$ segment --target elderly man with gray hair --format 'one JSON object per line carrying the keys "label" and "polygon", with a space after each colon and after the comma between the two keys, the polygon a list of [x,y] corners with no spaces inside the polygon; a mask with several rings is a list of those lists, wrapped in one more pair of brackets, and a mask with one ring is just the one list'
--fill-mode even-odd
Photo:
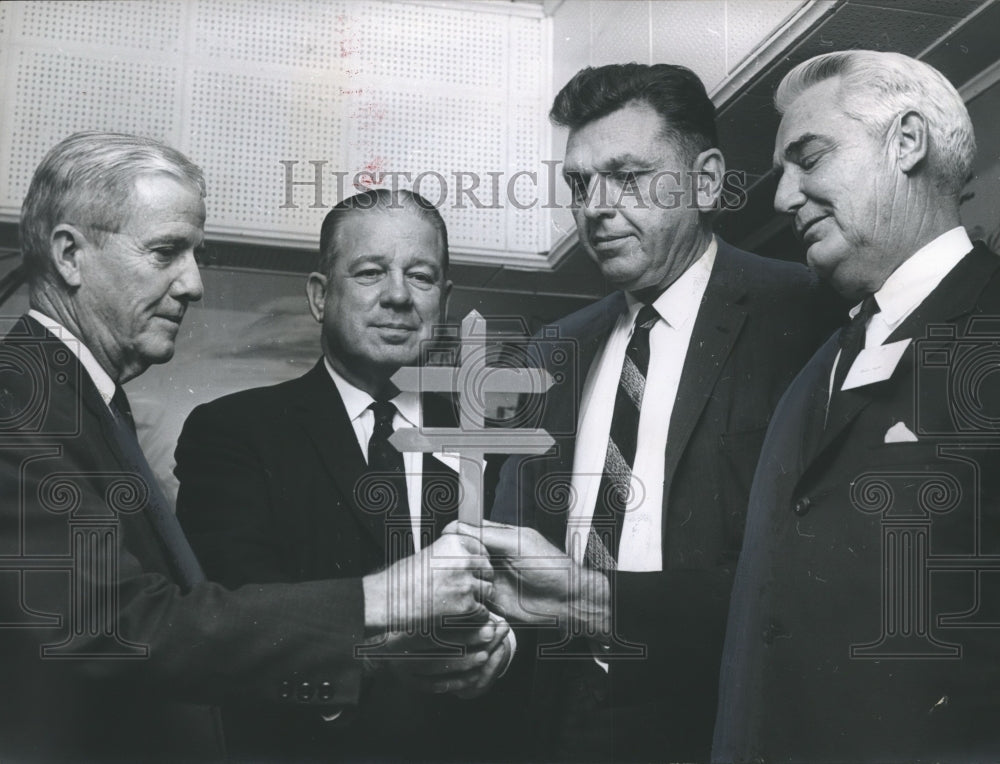
{"label": "elderly man with gray hair", "polygon": [[[203,288],[195,255],[204,238],[205,186],[201,171],[179,152],[154,140],[118,133],[84,132],[68,137],[49,152],[35,173],[23,204],[21,228],[31,310],[0,341],[0,676],[0,759],[7,761],[192,761],[225,756],[215,704],[230,697],[321,711],[358,704],[363,678],[385,654],[431,647],[422,627],[431,620],[460,614],[484,624],[489,613],[478,599],[488,597],[492,572],[483,547],[470,537],[451,535],[429,548],[362,577],[245,586],[231,591],[207,579],[143,455],[122,384],[173,356],[175,341],[188,306],[201,298]],[[457,657],[449,666],[422,664],[433,673],[452,673],[466,665]],[[372,661],[362,661],[357,649],[364,645]],[[479,651],[468,650],[465,662],[474,664]]]}
{"label": "elderly man with gray hair", "polygon": [[983,245],[971,243],[959,219],[960,196],[976,149],[969,115],[956,89],[934,68],[901,54],[843,50],[798,65],[780,84],[775,100],[782,115],[773,159],[780,178],[774,207],[792,218],[812,267],[855,304],[849,323],[816,353],[787,391],[771,420],[751,494],[744,547],[731,600],[713,752],[715,761],[980,761],[1000,759],[1000,640],[996,580],[1000,438],[996,425],[1000,404],[996,367],[1000,305],[1000,260]]}

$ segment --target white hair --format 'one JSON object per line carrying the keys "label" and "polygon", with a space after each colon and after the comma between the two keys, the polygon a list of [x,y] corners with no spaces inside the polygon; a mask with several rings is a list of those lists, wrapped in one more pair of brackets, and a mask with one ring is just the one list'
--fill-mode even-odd
{"label": "white hair", "polygon": [[775,93],[775,106],[781,114],[808,88],[830,78],[840,77],[840,100],[844,114],[861,122],[874,135],[883,137],[895,119],[910,110],[918,111],[926,120],[929,134],[928,168],[942,189],[957,194],[967,181],[976,151],[975,137],[967,108],[953,85],[938,71],[928,64],[899,53],[862,50],[846,50],[819,55],[798,65],[783,78]]}

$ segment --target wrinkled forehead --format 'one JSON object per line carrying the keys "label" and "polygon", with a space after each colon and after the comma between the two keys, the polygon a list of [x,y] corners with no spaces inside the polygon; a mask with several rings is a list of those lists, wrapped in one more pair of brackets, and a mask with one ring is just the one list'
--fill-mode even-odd
{"label": "wrinkled forehead", "polygon": [[842,106],[842,86],[839,78],[828,78],[810,86],[797,95],[786,107],[779,124],[775,139],[774,160],[777,165],[793,149],[810,136],[828,135],[833,136],[846,127],[846,120],[851,120],[845,113]]}

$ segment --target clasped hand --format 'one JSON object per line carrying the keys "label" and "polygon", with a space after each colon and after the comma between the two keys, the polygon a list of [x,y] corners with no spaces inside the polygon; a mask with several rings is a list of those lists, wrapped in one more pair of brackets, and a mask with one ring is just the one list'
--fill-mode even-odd
{"label": "clasped hand", "polygon": [[553,626],[576,634],[600,639],[610,633],[611,615],[609,581],[602,572],[580,565],[552,544],[534,529],[484,521],[481,527],[458,523],[450,525],[445,532],[461,535],[483,545],[491,556],[493,567],[492,583],[486,601],[489,608],[516,623]]}
{"label": "clasped hand", "polygon": [[424,690],[432,692],[451,692],[463,697],[473,697],[485,691],[505,669],[510,659],[509,626],[504,618],[490,612],[486,605],[493,597],[493,570],[485,547],[473,537],[447,532],[433,544],[379,572],[364,578],[366,626],[376,651],[367,653],[378,668],[389,668]]}

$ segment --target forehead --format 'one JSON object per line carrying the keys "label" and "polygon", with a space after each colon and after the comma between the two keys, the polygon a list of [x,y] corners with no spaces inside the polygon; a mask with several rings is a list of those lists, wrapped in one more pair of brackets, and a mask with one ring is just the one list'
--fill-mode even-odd
{"label": "forehead", "polygon": [[840,78],[836,77],[821,81],[809,87],[801,93],[787,107],[783,115],[777,132],[775,148],[775,160],[778,161],[791,144],[809,135],[837,137],[847,132],[864,129],[861,123],[845,114],[841,105],[842,91]]}
{"label": "forehead", "polygon": [[123,220],[122,228],[133,232],[154,231],[162,228],[183,227],[203,229],[206,217],[204,201],[200,189],[194,184],[164,173],[145,173],[133,179],[128,208],[122,212]]}
{"label": "forehead", "polygon": [[679,152],[665,131],[665,124],[662,116],[646,103],[634,100],[617,110],[570,131],[567,142],[565,169],[569,171],[591,168],[603,169],[623,157],[653,162],[675,157]]}
{"label": "forehead", "polygon": [[396,209],[377,208],[369,210],[356,210],[347,215],[337,228],[334,237],[337,260],[345,262],[363,257],[392,257],[403,254],[414,258],[419,257],[442,263],[444,255],[444,243],[440,234],[431,222],[407,206]]}

